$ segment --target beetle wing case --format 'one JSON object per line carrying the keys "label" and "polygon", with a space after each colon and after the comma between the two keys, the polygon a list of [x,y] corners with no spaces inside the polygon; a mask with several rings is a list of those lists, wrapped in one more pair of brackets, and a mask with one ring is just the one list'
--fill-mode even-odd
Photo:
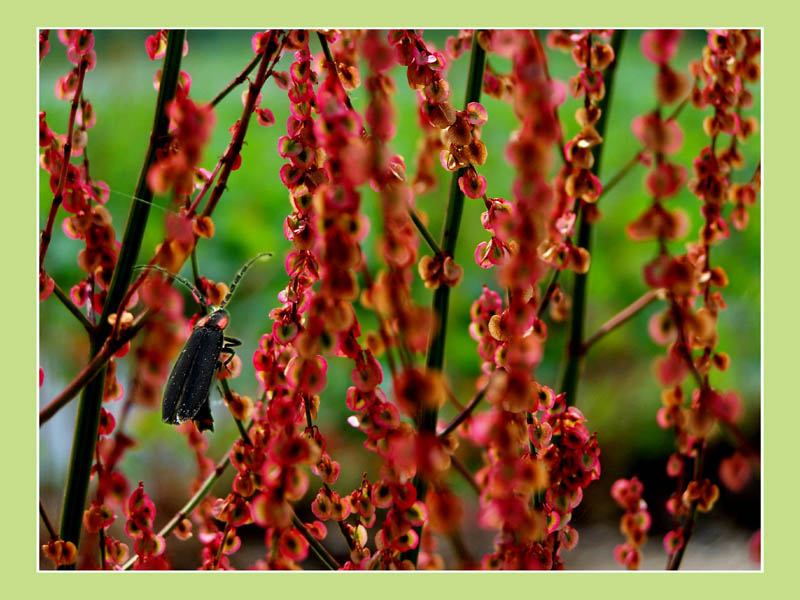
{"label": "beetle wing case", "polygon": [[217,328],[200,326],[194,329],[173,368],[165,389],[162,408],[162,420],[167,423],[178,424],[188,419],[199,420],[198,427],[205,425],[204,429],[210,429],[211,416],[207,401],[223,344],[223,331]]}

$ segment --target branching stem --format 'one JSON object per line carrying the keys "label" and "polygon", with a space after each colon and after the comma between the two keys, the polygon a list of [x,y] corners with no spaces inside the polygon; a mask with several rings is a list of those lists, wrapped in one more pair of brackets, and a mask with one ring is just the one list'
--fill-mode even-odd
{"label": "branching stem", "polygon": [[54,282],[54,286],[53,290],[54,294],[61,302],[80,323],[91,337],[94,333],[95,327],[73,302],[69,296]]}
{"label": "branching stem", "polygon": [[643,295],[603,324],[593,335],[586,339],[582,346],[582,353],[585,354],[593,344],[612,331],[633,317],[657,299],[666,299],[666,291],[662,288],[658,289],[650,290]]}
{"label": "branching stem", "polygon": [[126,343],[132,339],[144,325],[151,314],[151,310],[145,310],[127,329],[123,330],[118,337],[107,340],[100,350],[71,382],[44,408],[39,412],[39,423],[40,427],[49,420],[62,408],[72,400],[100,370],[104,368],[109,359]]}

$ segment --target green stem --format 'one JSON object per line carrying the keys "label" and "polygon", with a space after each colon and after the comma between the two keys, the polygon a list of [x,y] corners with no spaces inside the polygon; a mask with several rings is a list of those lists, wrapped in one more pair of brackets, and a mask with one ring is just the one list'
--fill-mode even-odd
{"label": "green stem", "polygon": [[[133,201],[109,291],[95,335],[91,338],[90,359],[101,351],[111,330],[108,320],[109,315],[116,312],[130,282],[134,266],[140,249],[152,198],[152,192],[147,184],[147,174],[155,159],[156,151],[167,137],[168,129],[167,104],[172,100],[177,87],[185,30],[170,30],[155,112],[153,129],[134,195],[146,202]],[[106,369],[105,364],[84,389],[78,410],[61,520],[61,538],[79,545],[82,517],[86,500],[104,389]],[[73,564],[61,569],[75,569]]]}
{"label": "green stem", "polygon": [[227,522],[224,528],[223,534],[213,565],[213,569],[215,570],[219,568],[219,564],[222,556],[225,543],[230,531],[231,527],[230,522]]}
{"label": "green stem", "polygon": [[[447,285],[440,285],[434,293],[433,308],[437,322],[429,344],[426,365],[429,371],[443,371],[450,289]],[[465,197],[458,185],[458,179],[469,169],[463,168],[453,173],[450,188],[448,202],[440,247],[445,256],[454,257]],[[478,42],[477,29],[473,36],[465,102],[465,106],[472,102],[479,102],[481,94],[486,53]],[[419,435],[435,435],[438,410],[434,408],[423,408],[419,420]],[[427,482],[418,474],[414,479],[418,499],[424,499],[427,489]],[[411,560],[416,565],[419,549],[419,543],[416,548],[404,553],[403,558]],[[421,527],[416,527],[417,532],[421,533]]]}
{"label": "green stem", "polygon": [[[191,265],[194,283],[195,287],[200,291],[200,278],[198,262],[196,248],[196,244],[192,251],[190,257],[191,261]],[[201,308],[204,314],[207,314],[209,308],[205,305],[201,304]]]}
{"label": "green stem", "polygon": [[106,551],[105,534],[105,529],[102,527],[99,531],[99,537],[100,569],[102,570],[106,570]]}
{"label": "green stem", "polygon": [[415,226],[435,255],[441,255],[442,251],[430,232],[413,208],[409,207],[408,212],[411,219]]}
{"label": "green stem", "polygon": [[[588,273],[575,275],[574,283],[570,333],[566,348],[566,363],[561,384],[561,391],[566,394],[567,405],[575,404],[578,382],[580,374],[584,328]],[[619,60],[620,52],[625,32],[624,30],[615,30],[611,43],[616,58],[605,72],[604,80],[606,88],[606,94],[599,104],[601,114],[596,129],[601,138],[605,137],[606,126],[608,121],[608,109],[613,89],[614,77]],[[580,217],[577,245],[590,251],[592,226],[585,218],[585,212],[581,210]],[[604,144],[597,149],[592,173],[596,176],[599,171]]]}
{"label": "green stem", "polygon": [[643,150],[639,150],[610,180],[603,186],[601,197],[606,195],[637,165],[642,154]]}

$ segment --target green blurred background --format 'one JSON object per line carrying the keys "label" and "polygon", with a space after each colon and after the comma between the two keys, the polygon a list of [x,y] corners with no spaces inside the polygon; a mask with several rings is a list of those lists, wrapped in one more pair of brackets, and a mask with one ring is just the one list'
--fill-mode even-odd
{"label": "green blurred background", "polygon": [[[651,364],[664,352],[647,335],[647,319],[663,307],[653,305],[597,344],[587,356],[577,400],[601,444],[602,479],[592,484],[573,518],[583,538],[577,548],[566,555],[567,568],[617,568],[609,553],[623,539],[616,526],[621,512],[609,499],[609,488],[617,477],[640,476],[655,520],[651,537],[645,549],[645,568],[662,568],[666,558],[660,539],[667,526],[663,504],[674,483],[665,476],[664,461],[673,448],[673,437],[654,422],[661,395]],[[197,245],[201,272],[215,281],[229,281],[244,262],[258,252],[273,251],[276,258],[251,270],[231,305],[230,334],[242,340],[243,371],[232,387],[255,398],[259,394],[250,359],[261,334],[272,328],[268,316],[286,282],[283,259],[291,247],[282,234],[283,220],[291,209],[277,171],[283,163],[276,150],[289,114],[286,93],[268,80],[261,105],[272,109],[277,123],[268,129],[252,123],[242,153],[242,167],[234,172],[215,214],[216,236]],[[150,30],[96,30],[97,68],[87,74],[83,92],[97,113],[97,125],[88,132],[92,178],[106,181],[113,192],[107,205],[120,236],[150,132],[156,94],[151,81],[161,62],[150,62],[143,47]],[[760,446],[760,202],[750,213],[750,225],[713,249],[713,260],[727,270],[731,284],[723,291],[728,306],[719,319],[719,348],[731,355],[731,369],[712,375],[715,388],[738,390],[746,406],[741,428],[755,448]],[[624,228],[651,203],[643,187],[645,169],[639,165],[599,203],[604,218],[595,226],[588,294],[587,335],[645,291],[641,267],[655,255],[655,242],[630,242]],[[139,445],[126,455],[121,467],[133,486],[141,479],[158,507],[157,526],[163,524],[186,499],[196,463],[182,436],[160,422],[160,411],[135,408],[127,426]],[[480,362],[468,332],[469,308],[485,282],[494,288],[494,273],[477,267],[472,256],[476,245],[487,237],[479,222],[484,203],[467,199],[455,259],[466,270],[463,282],[451,299],[445,367],[450,385],[463,403],[471,397]],[[657,68],[639,53],[639,31],[628,31],[620,53],[599,174],[604,183],[640,149],[629,125],[633,117],[655,108],[653,81]],[[686,557],[686,568],[754,568],[746,560],[746,539],[760,524],[760,481],[755,477],[741,495],[724,491],[714,512],[702,516]],[[374,458],[362,448],[363,435],[348,426],[344,394],[350,383],[350,361],[331,357],[320,413],[320,426],[329,443],[330,454],[344,466],[336,489],[345,494],[357,484],[363,471],[376,475]],[[192,76],[191,96],[198,102],[208,101],[252,59],[249,30],[188,31],[189,51],[181,67]],[[46,371],[39,404],[48,403],[84,365],[89,347],[84,332],[53,296],[40,305],[40,364]],[[51,517],[57,520],[69,457],[75,413],[75,401],[40,429],[40,490]],[[487,177],[489,196],[509,198],[514,173],[502,155],[507,139],[518,123],[507,104],[486,96],[482,101],[490,116],[482,135],[490,154],[480,172]],[[49,127],[59,133],[66,132],[69,104],[54,97],[55,80],[72,68],[54,30],[50,35],[52,50],[40,65],[39,110],[46,110]],[[415,93],[407,87],[404,71],[395,68],[397,133],[391,147],[404,157],[412,178],[417,145],[422,136],[417,126]],[[65,291],[83,277],[75,258],[83,245],[61,234],[62,209],[47,259],[47,270]],[[217,125],[202,165],[211,170],[229,141],[228,129],[241,114],[240,86],[217,107]],[[674,160],[691,170],[692,160],[708,142],[700,123],[709,112],[687,106],[679,118],[685,142]],[[555,388],[559,382],[566,325],[548,322],[550,334],[537,378]],[[417,198],[417,207],[429,215],[431,230],[439,236],[450,177],[440,168],[438,189]],[[220,457],[237,435],[220,400],[211,399],[218,430],[209,437],[212,457]],[[364,246],[373,273],[380,267],[374,243],[380,228],[377,196],[365,186],[362,206],[372,225]],[[704,31],[686,31],[671,66],[683,72],[705,44]],[[164,213],[154,210],[151,214],[139,262],[147,262],[164,234]],[[176,569],[198,565],[196,540],[181,543],[173,538],[167,544]],[[691,219],[688,240],[695,239],[701,223],[700,202],[685,189],[669,204],[684,209]],[[742,148],[746,165],[732,176],[735,183],[749,179],[760,159],[760,136],[757,132]],[[468,55],[452,63],[448,76],[457,108],[463,101]],[[715,476],[719,460],[730,454],[733,441],[717,431],[710,446],[707,470]],[[565,81],[577,71],[570,55],[548,50],[552,77]],[[573,115],[580,102],[570,96],[559,112],[567,140],[579,129]],[[231,560],[236,567],[246,568],[263,547],[255,537]],[[478,557],[489,548],[491,533],[466,530],[467,541]],[[40,230],[52,200],[46,173],[40,170]],[[454,31],[427,30],[423,37],[439,49]],[[452,482],[472,512],[476,498],[456,475]],[[474,469],[480,464],[479,450],[462,447],[460,456]],[[366,92],[361,86],[350,94],[356,110],[366,107]],[[130,361],[120,360],[119,381],[130,389]],[[431,295],[415,278],[415,299],[427,305]],[[376,320],[363,309],[359,313],[364,332],[375,328]],[[490,55],[492,68],[507,73],[510,61]],[[748,114],[760,116],[760,86],[751,87],[756,102]],[[293,57],[286,54],[277,68],[285,71]],[[448,404],[441,418],[450,419],[457,410]],[[686,239],[671,245],[671,251],[682,252]],[[572,278],[567,272],[561,281],[570,291]],[[451,548],[444,540],[440,550],[449,557]],[[120,402],[105,408],[118,413]],[[321,50],[312,36],[312,51]]]}

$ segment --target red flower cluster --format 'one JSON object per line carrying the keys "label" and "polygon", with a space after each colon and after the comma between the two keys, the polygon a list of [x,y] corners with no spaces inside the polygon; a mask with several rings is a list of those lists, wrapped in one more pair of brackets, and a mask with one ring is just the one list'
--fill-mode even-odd
{"label": "red flower cluster", "polygon": [[644,33],[641,38],[640,45],[643,55],[659,67],[655,82],[656,96],[661,104],[669,104],[684,98],[689,88],[686,75],[673,70],[668,63],[674,56],[683,33],[681,30],[652,30]]}
{"label": "red flower cluster", "polygon": [[[655,111],[635,118],[632,123],[633,132],[642,145],[643,149],[641,156],[645,156],[649,164],[655,156],[653,169],[645,180],[645,186],[653,199],[650,207],[626,228],[630,238],[637,241],[656,238],[659,243],[659,254],[645,271],[648,283],[654,287],[661,284],[651,276],[657,270],[657,266],[667,261],[668,257],[666,242],[682,238],[688,231],[688,218],[681,210],[669,210],[664,204],[665,200],[678,194],[686,180],[686,168],[670,161],[665,156],[678,152],[683,142],[682,131],[674,118],[663,119],[660,106]],[[656,93],[661,103],[670,103],[685,95],[687,87],[685,77],[672,71],[667,64],[676,51],[682,32],[675,30],[658,30],[645,33],[641,38],[642,52],[651,60],[660,66],[655,85]]]}
{"label": "red flower cluster", "polygon": [[640,549],[646,540],[652,522],[646,503],[642,497],[643,491],[643,485],[635,476],[630,479],[620,479],[614,482],[611,489],[611,496],[625,512],[620,523],[620,528],[627,541],[615,548],[614,555],[617,561],[629,570],[636,570],[640,567],[642,558]]}
{"label": "red flower cluster", "polygon": [[52,561],[55,567],[66,566],[75,564],[77,557],[77,549],[74,543],[68,541],[66,542],[60,539],[52,539],[46,544],[42,545],[42,549],[45,557]]}
{"label": "red flower cluster", "polygon": [[[713,106],[714,114],[704,120],[704,128],[712,141],[693,162],[694,177],[688,181],[688,189],[701,200],[704,222],[698,242],[689,244],[686,255],[671,257],[666,250],[666,241],[684,235],[686,228],[686,217],[676,217],[661,206],[661,199],[678,191],[684,180],[682,168],[666,162],[662,155],[675,151],[681,142],[680,130],[673,120],[662,121],[658,111],[634,121],[634,131],[647,149],[656,155],[656,167],[645,183],[654,198],[654,206],[627,229],[633,239],[657,237],[660,245],[659,256],[645,267],[645,279],[650,286],[666,288],[670,301],[669,309],[651,320],[650,329],[654,341],[669,346],[668,355],[658,362],[658,378],[665,387],[658,416],[659,426],[675,430],[677,452],[668,460],[667,473],[677,479],[677,489],[667,502],[667,509],[674,516],[673,527],[663,541],[673,560],[687,541],[696,512],[710,510],[719,494],[718,487],[702,477],[699,467],[702,463],[706,439],[716,422],[733,425],[742,414],[741,400],[735,392],[719,392],[711,386],[709,375],[712,369],[726,370],[731,362],[727,354],[717,351],[716,323],[719,311],[727,307],[720,290],[728,284],[728,278],[722,266],[711,266],[711,246],[730,236],[728,226],[722,212],[723,204],[730,199],[736,205],[730,219],[742,227],[746,221],[746,206],[754,202],[758,171],[748,183],[732,188],[730,181],[731,170],[743,164],[736,145],[756,128],[750,121],[740,136],[741,108],[751,105],[752,98],[743,85],[744,79],[758,72],[755,60],[759,52],[759,42],[743,30],[711,31],[702,59],[689,65],[696,82],[690,98],[697,108]],[[650,35],[643,43],[651,49],[663,75],[665,62],[673,54],[678,35]],[[697,383],[687,409],[682,382],[690,372]],[[731,144],[725,151],[717,152],[718,141],[723,134],[731,135]],[[739,484],[730,463],[724,471],[735,488]],[[696,463],[692,474],[686,466],[687,460]],[[702,299],[702,307],[695,308],[696,299]],[[664,87],[660,78],[656,87]]]}
{"label": "red flower cluster", "polygon": [[486,382],[486,397],[493,407],[489,412],[473,416],[465,433],[475,444],[490,448],[476,480],[481,490],[479,522],[486,527],[499,529],[493,552],[483,557],[484,568],[539,569],[561,568],[560,550],[573,548],[577,541],[577,532],[568,525],[573,508],[581,501],[584,487],[599,476],[599,449],[595,438],[587,433],[582,414],[533,378],[532,373],[539,361],[547,330],[537,315],[536,283],[545,269],[537,253],[553,194],[545,179],[553,147],[561,132],[555,117],[556,86],[546,75],[541,45],[531,32],[507,32],[485,41],[489,47],[512,57],[511,87],[514,110],[523,122],[509,144],[506,154],[519,172],[513,186],[514,203],[486,199],[487,211],[483,217],[484,226],[493,232],[493,240],[478,250],[487,263],[497,255],[500,281],[510,292],[505,309],[500,296],[486,287],[472,308],[471,335],[478,341]]}
{"label": "red flower cluster", "polygon": [[449,64],[442,54],[429,46],[416,32],[408,30],[394,30],[389,32],[388,40],[393,50],[393,61],[407,67],[407,80],[410,88],[417,90],[418,110],[418,124],[423,133],[415,161],[415,175],[412,181],[412,189],[416,196],[435,189],[437,183],[436,160],[446,148],[441,136],[441,130],[446,128],[455,121],[455,109],[449,101],[451,90],[445,75]]}
{"label": "red flower cluster", "polygon": [[126,533],[134,540],[134,548],[137,558],[134,568],[138,570],[164,570],[169,569],[169,564],[164,556],[165,544],[164,539],[153,531],[153,527],[156,511],[155,505],[144,491],[143,483],[139,482],[137,489],[133,492],[127,502],[125,509],[127,520],[125,528]]}
{"label": "red flower cluster", "polygon": [[595,127],[602,114],[597,103],[605,97],[605,85],[602,72],[615,60],[613,48],[608,44],[597,41],[593,42],[592,36],[607,37],[610,32],[587,30],[578,33],[554,32],[549,35],[548,41],[552,47],[570,51],[576,65],[581,68],[579,74],[570,78],[569,87],[573,97],[584,99],[584,106],[576,112],[575,117],[581,129],[564,147],[565,163],[554,180],[555,202],[548,219],[547,236],[539,248],[540,259],[559,269],[569,268],[578,273],[587,273],[590,262],[590,254],[586,249],[576,246],[572,240],[578,210],[583,211],[588,219],[594,221],[600,216],[594,204],[602,192],[602,185],[592,170],[594,163],[594,148],[603,142]]}

